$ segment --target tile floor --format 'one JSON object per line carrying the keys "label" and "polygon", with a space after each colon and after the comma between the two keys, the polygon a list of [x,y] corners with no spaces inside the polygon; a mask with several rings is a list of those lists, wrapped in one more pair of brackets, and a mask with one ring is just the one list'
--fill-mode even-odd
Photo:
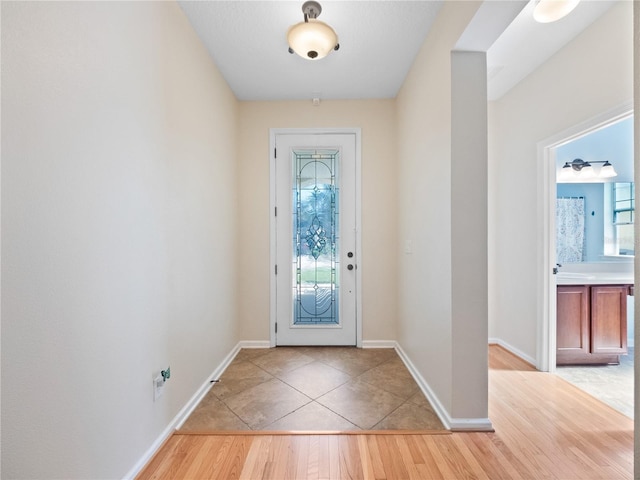
{"label": "tile floor", "polygon": [[394,349],[360,349],[352,347],[279,347],[272,349],[242,349],[220,378],[183,425],[180,431],[241,430],[302,431],[401,430],[444,430],[444,427]]}
{"label": "tile floor", "polygon": [[629,347],[627,355],[620,356],[620,365],[564,366],[556,367],[556,374],[605,403],[629,417],[634,419],[634,347]]}

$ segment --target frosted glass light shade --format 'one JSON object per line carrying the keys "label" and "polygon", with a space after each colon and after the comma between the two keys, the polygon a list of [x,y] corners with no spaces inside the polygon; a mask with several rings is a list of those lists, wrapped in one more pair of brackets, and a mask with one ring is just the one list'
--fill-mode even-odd
{"label": "frosted glass light shade", "polygon": [[539,0],[534,9],[533,16],[536,21],[540,23],[548,23],[556,21],[562,18],[571,12],[576,7],[580,0]]}
{"label": "frosted glass light shade", "polygon": [[617,176],[617,173],[612,165],[608,162],[606,162],[602,167],[600,170],[599,176],[603,178],[609,178]]}
{"label": "frosted glass light shade", "polygon": [[596,175],[594,170],[592,166],[590,165],[583,167],[580,171],[578,177],[582,180],[590,180],[596,178]]}
{"label": "frosted glass light shade", "polygon": [[330,26],[323,22],[313,19],[309,19],[308,22],[302,22],[292,26],[287,33],[287,40],[291,49],[301,57],[311,60],[317,60],[323,58],[338,45],[338,38],[336,33]]}
{"label": "frosted glass light shade", "polygon": [[564,167],[560,169],[560,173],[559,171],[557,178],[557,181],[569,181],[574,180],[577,176],[577,172],[575,172],[571,166],[567,163]]}

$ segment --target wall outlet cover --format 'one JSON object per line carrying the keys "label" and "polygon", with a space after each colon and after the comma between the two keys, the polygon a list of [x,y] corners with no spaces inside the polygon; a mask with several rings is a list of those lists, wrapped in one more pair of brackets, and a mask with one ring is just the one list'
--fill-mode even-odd
{"label": "wall outlet cover", "polygon": [[154,401],[157,401],[162,395],[164,391],[164,385],[165,381],[162,375],[160,374],[153,379],[153,383]]}

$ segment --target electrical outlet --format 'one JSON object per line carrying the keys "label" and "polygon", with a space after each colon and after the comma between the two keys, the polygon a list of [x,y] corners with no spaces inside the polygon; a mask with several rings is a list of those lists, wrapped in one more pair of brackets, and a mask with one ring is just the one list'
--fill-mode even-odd
{"label": "electrical outlet", "polygon": [[154,401],[157,401],[162,395],[164,391],[164,388],[165,380],[161,373],[153,379],[153,383]]}

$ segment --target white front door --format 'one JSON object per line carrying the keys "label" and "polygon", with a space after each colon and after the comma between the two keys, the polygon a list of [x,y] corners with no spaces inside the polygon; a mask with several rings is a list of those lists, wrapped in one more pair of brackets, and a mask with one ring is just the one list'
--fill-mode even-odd
{"label": "white front door", "polygon": [[356,195],[356,135],[352,133],[287,133],[276,134],[272,160],[275,164],[274,207],[275,233],[275,299],[275,319],[274,332],[276,345],[356,345],[357,268]]}

